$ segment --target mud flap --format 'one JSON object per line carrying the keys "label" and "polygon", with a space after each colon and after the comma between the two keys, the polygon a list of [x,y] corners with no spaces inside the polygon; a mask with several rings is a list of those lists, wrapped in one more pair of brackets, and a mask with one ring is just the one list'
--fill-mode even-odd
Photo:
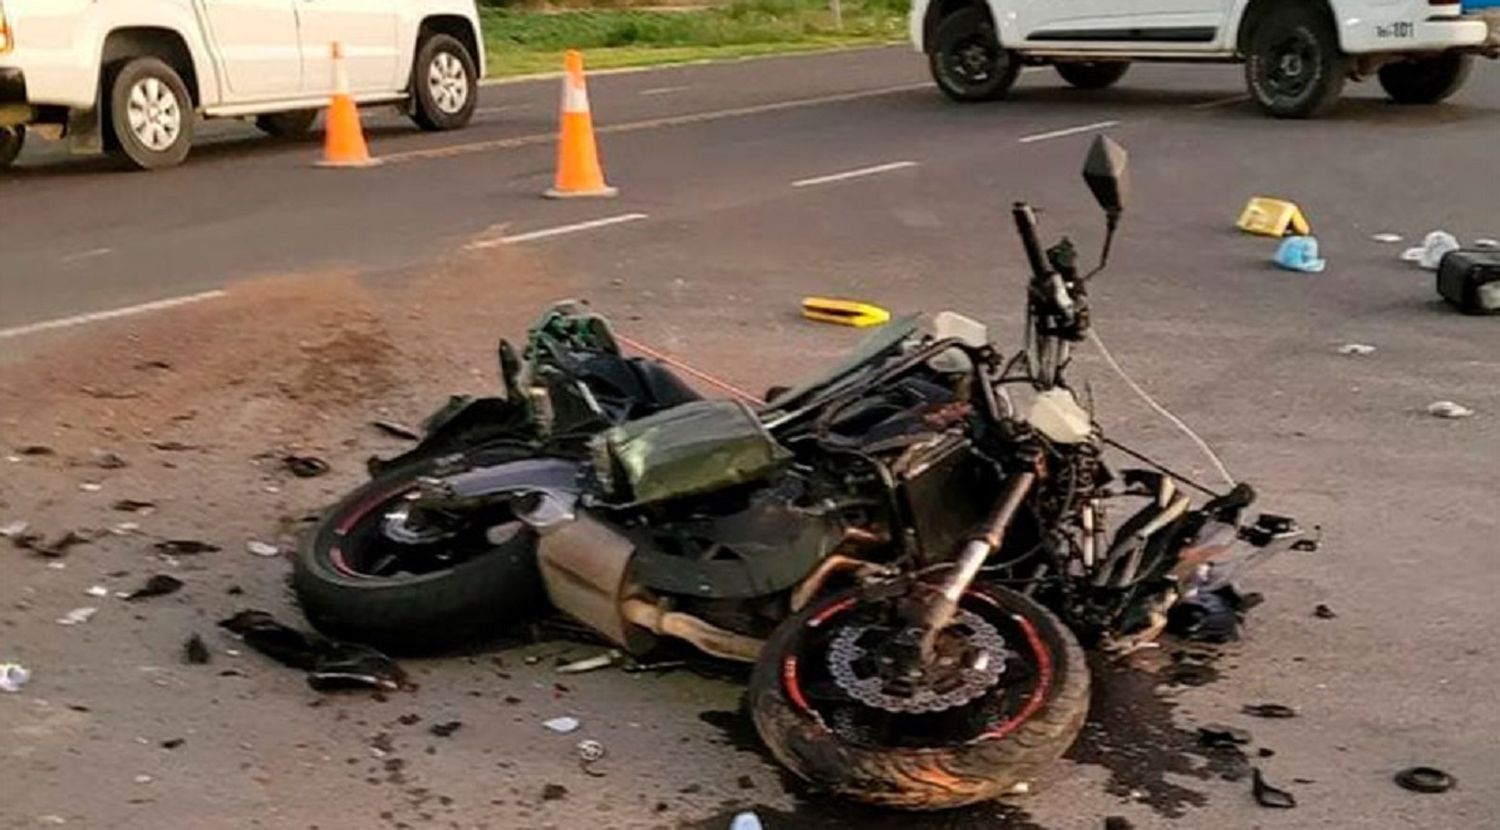
{"label": "mud flap", "polygon": [[76,155],[98,154],[104,152],[103,132],[101,127],[100,110],[96,108],[77,108],[70,110],[65,134],[69,141],[69,152]]}

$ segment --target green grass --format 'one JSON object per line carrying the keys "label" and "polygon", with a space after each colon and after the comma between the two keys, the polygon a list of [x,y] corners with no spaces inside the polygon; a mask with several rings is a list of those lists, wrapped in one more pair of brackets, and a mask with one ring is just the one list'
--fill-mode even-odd
{"label": "green grass", "polygon": [[526,10],[485,8],[482,12],[490,76],[507,76],[560,70],[563,50],[574,48],[584,51],[587,67],[596,68],[639,66],[717,58],[731,58],[889,42],[904,37],[906,0],[845,0],[843,28],[836,28],[826,3],[819,0],[740,0],[729,5],[688,11],[601,9],[552,13]]}

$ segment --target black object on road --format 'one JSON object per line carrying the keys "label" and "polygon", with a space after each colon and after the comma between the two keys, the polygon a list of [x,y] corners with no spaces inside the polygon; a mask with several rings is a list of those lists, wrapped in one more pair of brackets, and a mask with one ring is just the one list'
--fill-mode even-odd
{"label": "black object on road", "polygon": [[1260,770],[1255,768],[1252,775],[1252,794],[1258,804],[1264,807],[1280,809],[1290,809],[1296,807],[1297,802],[1294,796],[1288,792],[1275,787],[1266,782]]}
{"label": "black object on road", "polygon": [[401,423],[384,419],[371,420],[371,425],[381,431],[393,437],[414,441],[420,441],[422,436],[418,431]]}
{"label": "black object on road", "polygon": [[311,632],[304,632],[278,622],[268,613],[257,610],[245,610],[219,622],[220,626],[240,636],[253,648],[285,665],[307,671],[309,685],[320,692],[347,688],[398,689],[405,679],[405,672],[387,656],[367,646],[341,643]]}
{"label": "black object on road", "polygon": [[205,643],[199,635],[195,633],[183,644],[183,659],[186,664],[207,664],[211,659],[211,654]]}
{"label": "black object on road", "polygon": [[1417,766],[1400,771],[1395,777],[1396,783],[1405,789],[1415,792],[1429,794],[1436,794],[1446,792],[1456,784],[1456,779],[1449,774],[1437,768],[1421,766]]}
{"label": "black object on road", "polygon": [[1255,717],[1273,719],[1282,719],[1296,717],[1296,712],[1292,707],[1275,703],[1264,703],[1262,704],[1247,704],[1241,710],[1246,714]]}
{"label": "black object on road", "polygon": [[181,589],[185,583],[178,578],[165,574],[154,574],[142,586],[124,597],[125,601],[137,601],[143,599],[171,594]]}
{"label": "black object on road", "polygon": [[1104,830],[1134,830],[1134,825],[1127,818],[1120,816],[1110,816],[1105,818],[1104,825]]}
{"label": "black object on road", "polygon": [[1314,612],[1314,616],[1320,619],[1334,619],[1339,615],[1328,605],[1321,603],[1315,606]]}
{"label": "black object on road", "polygon": [[220,546],[198,540],[186,539],[175,539],[157,542],[154,546],[157,551],[163,554],[172,556],[193,555],[216,552],[221,550]]}
{"label": "black object on road", "polygon": [[1198,728],[1198,743],[1202,746],[1210,748],[1233,748],[1250,743],[1252,736],[1248,731],[1221,724],[1209,724]]}
{"label": "black object on road", "polygon": [[462,722],[455,720],[431,725],[428,730],[434,735],[440,737],[450,737],[463,726]]}
{"label": "black object on road", "polygon": [[1436,278],[1436,291],[1448,303],[1466,314],[1485,315],[1500,314],[1500,251],[1488,250],[1457,250],[1444,255],[1439,265]]}
{"label": "black object on road", "polygon": [[326,461],[314,456],[287,455],[282,460],[283,465],[295,476],[301,478],[311,478],[320,476],[329,472],[330,466]]}

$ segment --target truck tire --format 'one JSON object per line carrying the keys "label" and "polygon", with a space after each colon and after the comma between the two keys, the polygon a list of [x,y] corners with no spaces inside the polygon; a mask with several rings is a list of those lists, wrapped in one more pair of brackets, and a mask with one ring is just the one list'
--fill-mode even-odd
{"label": "truck tire", "polygon": [[412,119],[422,130],[443,131],[461,128],[470,122],[477,104],[479,86],[475,59],[460,41],[446,34],[436,34],[428,37],[420,44],[414,64],[411,83],[413,96]]}
{"label": "truck tire", "polygon": [[1324,112],[1338,99],[1347,76],[1347,58],[1340,50],[1337,35],[1325,9],[1321,5],[1282,2],[1266,13],[1252,32],[1245,67],[1247,84],[1250,94],[1265,111],[1280,118],[1309,118]]}
{"label": "truck tire", "polygon": [[9,127],[0,127],[0,170],[7,168],[17,159],[24,145],[26,131],[24,126],[13,126]]}
{"label": "truck tire", "polygon": [[133,167],[144,170],[152,170],[175,166],[185,160],[192,146],[195,115],[192,100],[179,74],[165,62],[153,57],[136,57],[115,65],[107,80],[108,108],[105,120],[106,146]]}
{"label": "truck tire", "polygon": [[967,7],[948,15],[937,26],[929,56],[929,70],[940,90],[951,99],[962,102],[975,102],[1001,99],[1007,94],[1020,72],[1020,64],[1015,54],[1001,47],[989,15],[978,8]]}
{"label": "truck tire", "polygon": [[1432,104],[1445,100],[1459,90],[1468,78],[1473,62],[1471,56],[1454,52],[1448,52],[1434,57],[1385,64],[1378,71],[1379,82],[1392,101],[1401,104]]}
{"label": "truck tire", "polygon": [[1113,85],[1123,77],[1131,64],[1127,61],[1089,61],[1085,62],[1064,62],[1055,64],[1054,68],[1061,77],[1075,88],[1090,90],[1102,89]]}
{"label": "truck tire", "polygon": [[308,109],[259,115],[255,120],[256,127],[267,134],[278,138],[291,139],[303,136],[310,131],[318,116],[318,109]]}
{"label": "truck tire", "polygon": [[[757,731],[775,758],[802,778],[835,795],[883,807],[923,811],[950,809],[1029,790],[1040,773],[1059,759],[1080,733],[1089,707],[1090,671],[1075,636],[1051,613],[1023,595],[995,586],[975,587],[963,602],[967,609],[989,608],[987,619],[1009,626],[1006,685],[1017,695],[1010,708],[993,712],[986,698],[973,705],[985,707],[973,715],[987,733],[969,741],[932,745],[908,741],[897,746],[886,745],[857,725],[839,725],[848,721],[848,703],[834,704],[844,709],[828,709],[829,691],[836,683],[827,667],[831,654],[824,645],[842,628],[861,618],[859,594],[837,594],[815,602],[781,623],[765,644],[751,677],[747,701]],[[911,718],[909,735],[930,736],[931,721]]]}

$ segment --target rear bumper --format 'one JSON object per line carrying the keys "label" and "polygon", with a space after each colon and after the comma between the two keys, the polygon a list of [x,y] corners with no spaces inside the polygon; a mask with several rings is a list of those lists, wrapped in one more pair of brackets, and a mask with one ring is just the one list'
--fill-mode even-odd
{"label": "rear bumper", "polygon": [[1345,23],[1341,39],[1345,51],[1352,54],[1428,52],[1438,52],[1456,49],[1482,49],[1491,35],[1491,26],[1486,20],[1476,17],[1457,17],[1410,21],[1396,20],[1350,20]]}

